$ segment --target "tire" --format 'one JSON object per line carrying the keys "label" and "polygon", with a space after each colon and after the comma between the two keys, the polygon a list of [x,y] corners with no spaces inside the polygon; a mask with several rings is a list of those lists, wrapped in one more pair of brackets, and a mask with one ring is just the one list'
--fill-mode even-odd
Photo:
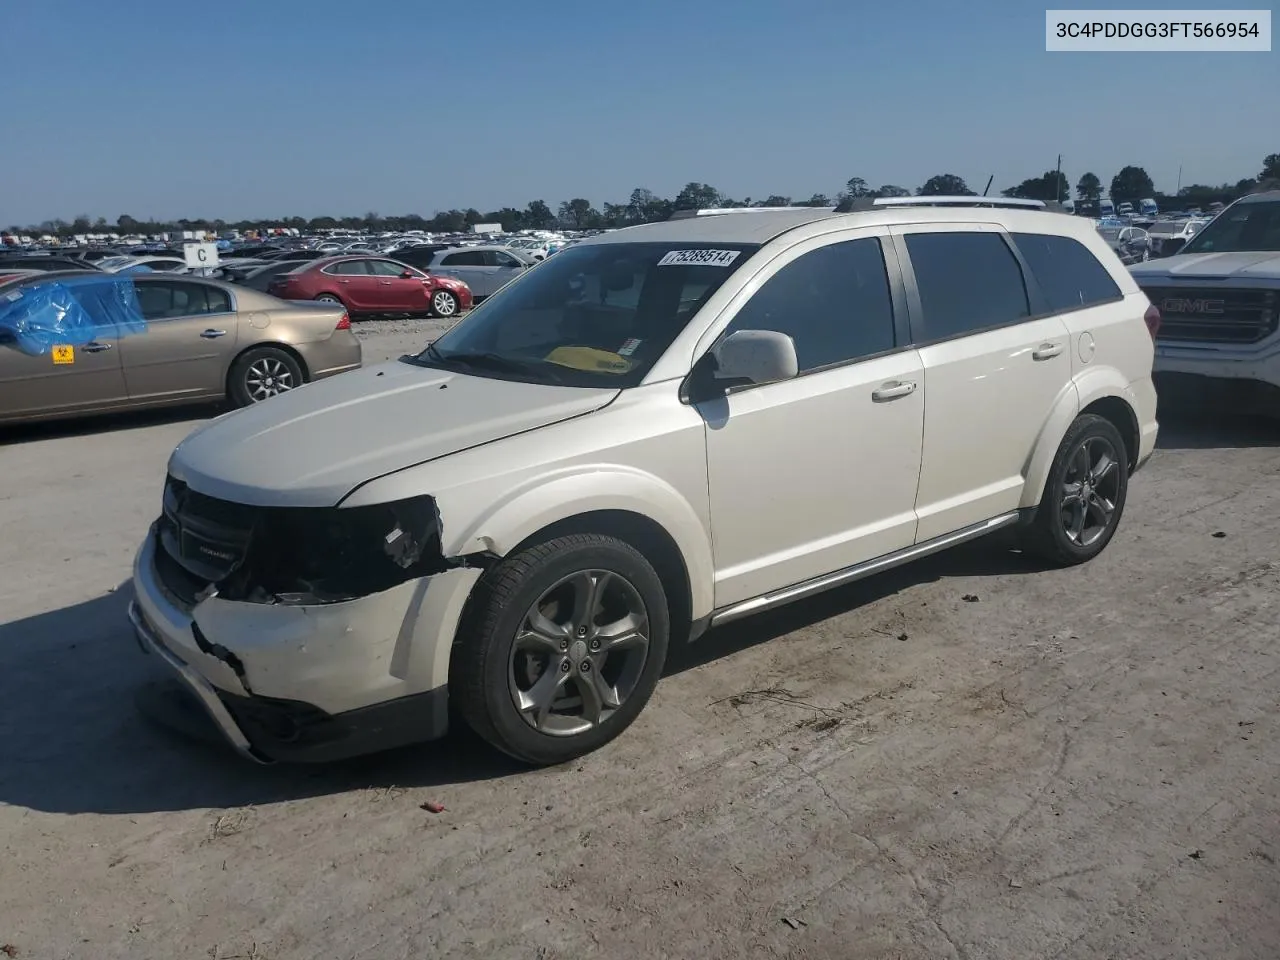
{"label": "tire", "polygon": [[[623,540],[596,534],[573,534],[543,542],[504,559],[482,577],[470,602],[451,656],[450,693],[458,712],[478,735],[502,752],[533,766],[561,764],[601,747],[629,727],[651,696],[665,665],[670,630],[668,600],[658,574],[642,554]],[[604,597],[596,616],[580,616],[590,604],[578,601],[593,592]],[[541,633],[532,629],[534,610],[542,612]]]}
{"label": "tire", "polygon": [[303,385],[305,378],[301,365],[296,358],[285,350],[275,347],[264,346],[249,349],[234,362],[228,376],[228,395],[234,407],[244,407]]}
{"label": "tire", "polygon": [[327,303],[331,303],[345,308],[345,304],[340,297],[334,294],[325,293],[320,295],[315,298],[315,302]]}
{"label": "tire", "polygon": [[[1105,418],[1085,413],[1074,421],[1061,442],[1051,467],[1039,505],[1024,539],[1024,548],[1054,565],[1069,566],[1085,562],[1100,554],[1110,541],[1119,525],[1126,501],[1129,469],[1126,447],[1117,428]],[[1104,454],[1111,465],[1101,469]]]}
{"label": "tire", "polygon": [[458,314],[460,305],[458,299],[452,292],[441,289],[434,292],[431,297],[431,315],[440,318],[451,318]]}

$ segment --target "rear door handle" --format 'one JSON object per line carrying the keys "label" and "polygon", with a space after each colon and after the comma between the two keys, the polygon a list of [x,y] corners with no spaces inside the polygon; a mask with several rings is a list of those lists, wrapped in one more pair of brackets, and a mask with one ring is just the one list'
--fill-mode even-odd
{"label": "rear door handle", "polygon": [[102,343],[94,341],[84,345],[83,350],[88,353],[96,353],[112,349],[113,344],[109,343]]}
{"label": "rear door handle", "polygon": [[888,381],[872,393],[873,402],[885,402],[910,395],[915,391],[917,384],[913,381]]}
{"label": "rear door handle", "polygon": [[1041,361],[1053,358],[1059,356],[1063,351],[1063,345],[1060,343],[1053,343],[1047,342],[1040,345],[1032,354],[1033,360]]}
{"label": "rear door handle", "polygon": [[206,329],[199,336],[206,339],[215,339],[224,335],[228,332],[226,330]]}

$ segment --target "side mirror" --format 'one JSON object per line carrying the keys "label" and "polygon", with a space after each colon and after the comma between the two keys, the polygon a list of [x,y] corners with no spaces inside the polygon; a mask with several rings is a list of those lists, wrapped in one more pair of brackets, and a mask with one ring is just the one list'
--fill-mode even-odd
{"label": "side mirror", "polygon": [[411,279],[415,278],[415,274],[411,270],[407,270],[407,269],[401,272],[400,277],[406,279]]}
{"label": "side mirror", "polygon": [[798,373],[798,361],[794,340],[787,334],[770,330],[741,330],[731,334],[714,347],[711,352],[715,360],[714,380],[728,384],[762,384],[794,378]]}

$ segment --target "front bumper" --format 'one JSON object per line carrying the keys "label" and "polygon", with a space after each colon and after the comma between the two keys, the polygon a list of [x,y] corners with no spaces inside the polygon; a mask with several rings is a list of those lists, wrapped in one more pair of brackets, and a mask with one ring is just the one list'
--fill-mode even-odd
{"label": "front bumper", "polygon": [[161,657],[197,699],[233,748],[256,761],[329,761],[442,736],[448,727],[447,683],[450,651],[462,610],[480,571],[469,568],[454,569],[348,602],[314,606],[236,602],[213,597],[187,606],[165,588],[156,567],[156,537],[151,533],[135,558],[133,583],[136,597],[129,614],[142,648]]}

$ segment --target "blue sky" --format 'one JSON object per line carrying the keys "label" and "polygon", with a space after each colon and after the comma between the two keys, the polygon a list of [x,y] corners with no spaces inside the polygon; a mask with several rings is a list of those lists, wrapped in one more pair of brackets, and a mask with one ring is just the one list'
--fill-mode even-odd
{"label": "blue sky", "polygon": [[2,113],[0,224],[30,223],[58,216],[251,217],[423,213],[467,205],[485,209],[578,197],[621,203],[637,185],[670,197],[689,180],[704,181],[733,196],[835,194],[850,176],[914,188],[934,173],[955,172],[979,190],[994,173],[993,191],[1052,168],[1059,151],[1072,184],[1088,169],[1107,181],[1124,164],[1144,165],[1161,190],[1173,190],[1181,162],[1184,183],[1233,181],[1258,173],[1265,155],[1280,150],[1280,54],[1049,54],[1044,48],[1044,5],[1024,2],[815,2],[811,0],[648,0],[625,4],[548,0],[449,3],[426,0],[214,0],[202,3],[80,0],[10,2],[0,32],[0,60],[10,89]]}

